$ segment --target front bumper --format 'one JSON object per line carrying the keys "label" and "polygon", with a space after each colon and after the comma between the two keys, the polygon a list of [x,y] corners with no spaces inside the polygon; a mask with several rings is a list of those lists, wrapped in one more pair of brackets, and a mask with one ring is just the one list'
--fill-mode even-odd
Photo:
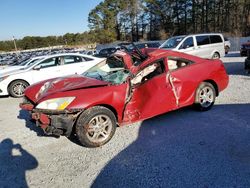
{"label": "front bumper", "polygon": [[39,112],[33,112],[32,115],[32,119],[36,120],[36,125],[44,130],[45,134],[50,135],[55,135],[57,136],[64,135],[68,137],[71,135],[72,129],[79,112],[75,114],[64,114],[52,115],[46,114]]}
{"label": "front bumper", "polygon": [[55,135],[57,136],[64,135],[68,137],[70,136],[73,128],[73,126],[78,116],[83,110],[81,109],[75,109],[70,111],[66,110],[64,111],[49,110],[45,110],[35,109],[33,104],[27,100],[23,100],[25,101],[19,105],[21,109],[29,111],[31,114],[32,119],[36,120],[36,125],[44,130],[45,134],[50,135]]}
{"label": "front bumper", "polygon": [[0,84],[0,96],[4,96],[9,95],[7,86],[5,84],[1,83]]}

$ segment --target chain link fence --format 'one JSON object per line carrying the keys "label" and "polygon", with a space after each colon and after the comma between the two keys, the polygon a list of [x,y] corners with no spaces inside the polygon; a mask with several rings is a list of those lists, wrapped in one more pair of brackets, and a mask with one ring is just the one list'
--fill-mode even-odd
{"label": "chain link fence", "polygon": [[229,40],[231,44],[230,51],[239,51],[240,49],[241,44],[246,42],[250,41],[250,36],[248,37],[228,37]]}

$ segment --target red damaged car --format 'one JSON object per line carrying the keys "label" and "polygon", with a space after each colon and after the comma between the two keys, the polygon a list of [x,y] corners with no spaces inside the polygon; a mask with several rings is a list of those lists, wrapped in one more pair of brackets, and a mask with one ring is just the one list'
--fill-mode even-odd
{"label": "red damaged car", "polygon": [[38,83],[27,88],[25,92],[24,101],[20,104],[20,108],[30,111],[38,126],[42,128],[46,134],[70,136],[73,132],[84,146],[91,147],[101,146],[109,141],[115,133],[116,127],[147,119],[163,113],[181,108],[189,105],[193,105],[198,109],[202,111],[209,110],[213,105],[218,94],[227,87],[229,79],[221,60],[208,60],[182,53],[160,49],[144,49],[143,53],[137,49],[131,53],[118,51],[104,61],[92,68],[82,75],[74,75],[69,77],[57,78]]}

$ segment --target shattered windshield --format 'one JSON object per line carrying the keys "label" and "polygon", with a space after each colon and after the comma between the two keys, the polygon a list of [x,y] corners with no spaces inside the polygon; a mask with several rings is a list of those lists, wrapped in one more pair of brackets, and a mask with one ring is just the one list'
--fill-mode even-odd
{"label": "shattered windshield", "polygon": [[106,59],[106,60],[98,64],[90,69],[81,75],[88,77],[93,78],[104,81],[109,82],[110,82],[113,84],[119,84],[124,83],[130,74],[129,72],[124,66],[123,58],[118,56],[113,56]]}
{"label": "shattered windshield", "polygon": [[177,46],[184,38],[184,36],[179,36],[177,37],[173,37],[169,39],[160,46],[160,48],[170,49],[173,48],[177,47]]}

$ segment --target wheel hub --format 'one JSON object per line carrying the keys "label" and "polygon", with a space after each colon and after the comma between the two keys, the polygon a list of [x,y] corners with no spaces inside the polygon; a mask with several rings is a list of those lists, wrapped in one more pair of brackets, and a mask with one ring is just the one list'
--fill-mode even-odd
{"label": "wheel hub", "polygon": [[101,142],[107,139],[111,132],[112,128],[112,124],[111,120],[108,116],[104,115],[100,115],[96,116],[90,120],[89,125],[87,131],[87,135],[89,139],[93,142]]}

